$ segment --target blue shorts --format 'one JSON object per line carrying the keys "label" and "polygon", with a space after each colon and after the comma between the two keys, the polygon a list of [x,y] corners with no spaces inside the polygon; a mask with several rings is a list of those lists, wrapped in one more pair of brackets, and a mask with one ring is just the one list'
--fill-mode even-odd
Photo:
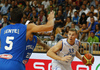
{"label": "blue shorts", "polygon": [[24,64],[20,63],[21,62],[11,60],[3,59],[0,58],[0,70],[25,70],[25,68]]}

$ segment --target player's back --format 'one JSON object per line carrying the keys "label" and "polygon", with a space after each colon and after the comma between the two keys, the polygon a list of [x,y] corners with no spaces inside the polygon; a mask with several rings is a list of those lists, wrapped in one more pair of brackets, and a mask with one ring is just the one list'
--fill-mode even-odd
{"label": "player's back", "polygon": [[5,27],[1,30],[1,41],[0,56],[0,61],[16,61],[20,63],[22,62],[25,50],[26,46],[25,48],[26,44],[26,26],[22,24],[18,23],[14,25],[11,24]]}
{"label": "player's back", "polygon": [[23,64],[26,64],[28,61],[35,47],[37,43],[37,38],[34,34],[32,41],[31,41],[28,39],[27,41],[26,48],[23,59]]}

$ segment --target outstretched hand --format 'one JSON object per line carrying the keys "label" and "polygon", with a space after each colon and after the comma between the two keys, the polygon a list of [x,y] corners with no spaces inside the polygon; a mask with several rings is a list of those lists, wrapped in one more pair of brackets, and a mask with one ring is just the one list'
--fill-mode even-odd
{"label": "outstretched hand", "polygon": [[51,11],[49,15],[48,16],[48,20],[50,20],[54,19],[54,11]]}

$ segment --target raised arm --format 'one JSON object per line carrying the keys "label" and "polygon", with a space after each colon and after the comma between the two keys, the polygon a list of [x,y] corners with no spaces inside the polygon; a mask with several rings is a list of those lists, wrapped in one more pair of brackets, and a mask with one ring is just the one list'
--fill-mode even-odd
{"label": "raised arm", "polygon": [[62,49],[62,41],[59,41],[56,45],[52,47],[48,50],[47,55],[48,56],[54,59],[63,61],[67,61],[72,58],[71,57],[70,55],[63,57],[58,56],[57,53],[58,51]]}
{"label": "raised arm", "polygon": [[48,51],[50,48],[50,46],[49,46],[44,43],[37,37],[37,43],[43,47]]}
{"label": "raised arm", "polygon": [[27,26],[27,30],[31,32],[38,32],[47,31],[51,31],[53,29],[54,25],[54,12],[52,11],[48,16],[48,20],[47,24],[43,25],[28,24]]}
{"label": "raised arm", "polygon": [[93,23],[92,22],[87,30],[80,31],[83,32],[89,32],[91,29]]}

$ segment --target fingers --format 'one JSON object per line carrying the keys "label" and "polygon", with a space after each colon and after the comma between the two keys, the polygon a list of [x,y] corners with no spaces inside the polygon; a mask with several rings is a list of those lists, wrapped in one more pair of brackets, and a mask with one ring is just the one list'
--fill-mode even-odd
{"label": "fingers", "polygon": [[69,56],[65,56],[65,61],[69,61],[72,57],[71,55],[67,55]]}

